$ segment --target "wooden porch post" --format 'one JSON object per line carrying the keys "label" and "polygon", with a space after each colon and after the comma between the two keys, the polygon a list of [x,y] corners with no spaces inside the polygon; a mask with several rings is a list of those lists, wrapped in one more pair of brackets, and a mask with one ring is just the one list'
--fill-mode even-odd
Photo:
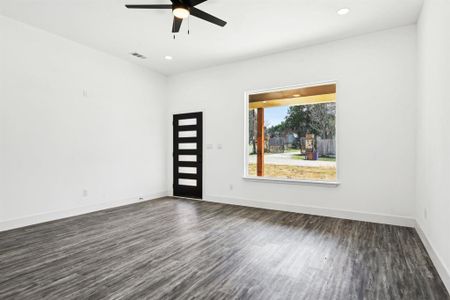
{"label": "wooden porch post", "polygon": [[264,137],[264,108],[258,108],[257,111],[257,176],[264,176],[264,142],[265,144]]}

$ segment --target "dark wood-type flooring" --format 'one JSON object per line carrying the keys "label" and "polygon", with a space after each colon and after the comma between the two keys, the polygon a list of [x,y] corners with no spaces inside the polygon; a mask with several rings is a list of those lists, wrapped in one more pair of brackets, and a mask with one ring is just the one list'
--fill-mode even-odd
{"label": "dark wood-type flooring", "polygon": [[300,214],[169,198],[155,200],[8,231],[0,233],[0,299],[263,299],[450,299],[419,238],[414,229]]}

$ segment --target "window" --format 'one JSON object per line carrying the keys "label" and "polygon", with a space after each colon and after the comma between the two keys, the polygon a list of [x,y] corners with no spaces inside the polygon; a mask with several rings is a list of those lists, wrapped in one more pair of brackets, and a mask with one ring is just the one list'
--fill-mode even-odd
{"label": "window", "polygon": [[245,170],[245,177],[285,180],[304,181],[337,182],[336,149],[336,83],[304,87],[292,88],[281,90],[253,93],[249,94],[246,100],[247,114],[246,163]]}

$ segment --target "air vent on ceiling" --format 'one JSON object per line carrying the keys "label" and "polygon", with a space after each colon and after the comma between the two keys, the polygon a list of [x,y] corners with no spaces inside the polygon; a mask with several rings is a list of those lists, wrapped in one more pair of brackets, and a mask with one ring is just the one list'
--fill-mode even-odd
{"label": "air vent on ceiling", "polygon": [[141,59],[146,59],[146,58],[145,56],[141,54],[136,52],[133,52],[129,54],[131,54],[131,55]]}

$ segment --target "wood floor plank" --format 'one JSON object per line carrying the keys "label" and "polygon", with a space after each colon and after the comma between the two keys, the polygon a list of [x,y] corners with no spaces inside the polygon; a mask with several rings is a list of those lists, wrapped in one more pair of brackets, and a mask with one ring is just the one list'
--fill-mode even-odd
{"label": "wood floor plank", "polygon": [[441,299],[446,300],[450,298],[415,230],[410,228],[283,212],[171,198],[155,200],[8,231],[0,233],[0,299],[259,299]]}

